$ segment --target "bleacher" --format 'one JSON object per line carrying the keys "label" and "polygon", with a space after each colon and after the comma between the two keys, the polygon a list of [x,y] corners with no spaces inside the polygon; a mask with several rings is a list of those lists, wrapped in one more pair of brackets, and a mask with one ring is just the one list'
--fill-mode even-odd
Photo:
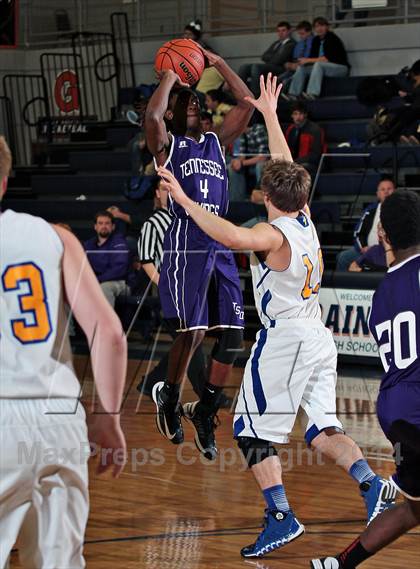
{"label": "bleacher", "polygon": [[[67,223],[82,241],[92,235],[93,215],[99,210],[115,205],[123,211],[133,212],[136,207],[140,219],[146,219],[153,210],[152,200],[144,200],[137,204],[126,200],[123,194],[124,186],[131,173],[131,160],[128,145],[138,129],[123,118],[121,114],[103,106],[95,118],[91,116],[95,109],[87,108],[87,115],[81,119],[85,128],[65,136],[53,135],[34,138],[33,131],[24,131],[24,136],[32,135],[32,147],[25,153],[31,157],[16,166],[2,207],[42,216],[48,221]],[[352,244],[353,227],[364,207],[375,199],[376,187],[381,173],[393,173],[398,166],[400,186],[407,186],[406,178],[420,170],[420,147],[394,145],[368,146],[366,127],[374,112],[374,108],[363,105],[356,99],[356,90],[363,77],[324,78],[322,97],[308,104],[310,117],[325,130],[329,154],[323,157],[319,174],[315,181],[311,206],[313,218],[317,226],[323,250],[326,269],[334,269],[337,252]],[[241,223],[263,212],[264,207],[248,202],[231,202],[228,218],[236,223]],[[247,323],[257,322],[251,290],[250,275],[246,269],[241,269],[241,276],[244,286]],[[133,86],[128,85],[119,94],[111,93],[112,86],[99,83],[90,87],[101,93],[105,88],[108,101],[122,101]],[[283,125],[290,121],[290,104],[281,100],[278,107],[279,119]]]}

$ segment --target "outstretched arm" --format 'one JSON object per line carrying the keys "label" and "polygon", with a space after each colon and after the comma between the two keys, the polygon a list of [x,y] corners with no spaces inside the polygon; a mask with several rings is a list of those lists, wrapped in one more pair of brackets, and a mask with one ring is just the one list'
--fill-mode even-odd
{"label": "outstretched arm", "polygon": [[252,97],[252,93],[240,78],[220,56],[206,50],[199,46],[208,61],[209,65],[214,66],[224,78],[230,89],[237,103],[225,116],[222,124],[218,132],[219,139],[222,145],[229,145],[235,140],[244,132],[253,113],[253,106],[245,98]]}
{"label": "outstretched arm", "polygon": [[213,239],[232,249],[248,251],[255,251],[274,252],[281,248],[283,241],[283,234],[268,223],[260,223],[256,225],[251,229],[239,227],[226,220],[207,211],[188,197],[184,192],[176,179],[170,171],[160,166],[157,173],[161,176],[163,181],[162,185],[164,189],[171,192],[172,197],[183,207],[201,229]]}
{"label": "outstretched arm", "polygon": [[167,149],[169,145],[169,139],[164,119],[165,114],[168,108],[169,96],[172,89],[176,83],[185,86],[180,80],[177,74],[173,70],[168,70],[163,72],[159,86],[154,92],[147,106],[145,116],[145,127],[147,146],[159,165],[163,164],[167,157]]}
{"label": "outstretched arm", "polygon": [[268,134],[270,154],[272,159],[277,159],[292,162],[293,160],[291,153],[279,123],[277,115],[277,104],[282,85],[277,85],[277,77],[272,77],[272,73],[269,73],[265,82],[263,75],[260,76],[260,83],[261,93],[259,98],[247,97],[246,100],[262,113],[266,124]]}
{"label": "outstretched arm", "polygon": [[109,454],[99,463],[98,472],[102,472],[113,465],[113,475],[117,477],[124,467],[126,452],[126,444],[120,425],[120,411],[126,376],[127,356],[127,347],[126,338],[119,319],[107,301],[95,276],[86,255],[76,237],[68,231],[58,226],[53,226],[63,243],[64,249],[62,264],[64,287],[67,300],[76,319],[85,333],[91,350],[91,360],[94,379],[102,407],[105,413],[97,414],[95,424],[90,429],[89,440],[98,444],[103,448],[110,448],[119,452],[118,461],[114,462],[114,453]]}

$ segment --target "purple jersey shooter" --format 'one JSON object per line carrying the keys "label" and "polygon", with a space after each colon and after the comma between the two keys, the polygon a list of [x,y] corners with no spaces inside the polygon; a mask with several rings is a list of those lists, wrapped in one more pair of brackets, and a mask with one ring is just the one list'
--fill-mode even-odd
{"label": "purple jersey shooter", "polygon": [[[225,327],[242,328],[244,324],[243,316],[242,297],[238,273],[232,252],[205,234],[189,216],[183,207],[174,202],[169,194],[169,211],[173,216],[173,220],[165,236],[164,245],[164,254],[159,283],[159,292],[165,318],[174,318],[178,320],[178,330],[205,329],[209,327]],[[165,166],[173,173],[187,195],[209,212],[222,216],[226,215],[228,207],[228,184],[225,160],[216,133],[209,132],[202,135],[199,141],[186,137],[171,135],[171,145]]]}

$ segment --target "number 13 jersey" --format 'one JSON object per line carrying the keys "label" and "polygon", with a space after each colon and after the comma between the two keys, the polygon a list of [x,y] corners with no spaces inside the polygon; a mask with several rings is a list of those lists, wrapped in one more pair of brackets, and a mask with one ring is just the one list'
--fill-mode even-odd
{"label": "number 13 jersey", "polygon": [[79,397],[80,386],[73,369],[70,346],[66,331],[67,317],[64,309],[62,285],[62,259],[64,248],[59,236],[47,222],[40,218],[7,210],[0,218],[0,398],[36,398]]}
{"label": "number 13 jersey", "polygon": [[308,319],[320,318],[321,312],[318,297],[323,268],[321,250],[315,227],[310,218],[304,212],[300,212],[297,218],[287,217],[280,217],[270,222],[281,231],[288,241],[291,252],[291,259],[288,268],[283,271],[276,271],[267,266],[264,262],[260,262],[254,253],[251,257],[251,269],[256,306],[262,323],[267,328],[275,326],[275,321],[281,319]]}

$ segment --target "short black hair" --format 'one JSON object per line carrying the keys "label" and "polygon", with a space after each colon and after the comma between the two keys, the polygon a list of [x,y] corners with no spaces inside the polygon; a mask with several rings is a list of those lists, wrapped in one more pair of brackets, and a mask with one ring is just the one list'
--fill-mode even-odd
{"label": "short black hair", "polygon": [[295,112],[293,111],[298,111],[308,115],[308,109],[306,104],[302,101],[295,101],[291,106],[291,113]]}
{"label": "short black hair", "polygon": [[111,212],[110,212],[106,210],[99,210],[95,215],[94,219],[95,223],[96,223],[99,217],[107,217],[112,221],[110,222],[115,223],[115,219]]}
{"label": "short black hair", "polygon": [[277,24],[277,28],[282,27],[284,27],[288,29],[289,31],[291,28],[291,26],[289,22],[287,21],[281,21]]}
{"label": "short black hair", "polygon": [[419,76],[420,74],[420,59],[413,64],[410,70],[410,74],[414,77],[415,76]]}
{"label": "short black hair", "polygon": [[212,114],[206,111],[202,111],[200,115],[200,120],[208,120],[212,121]]}
{"label": "short black hair", "polygon": [[317,24],[329,26],[329,21],[324,17],[316,17],[313,21],[313,26],[315,26]]}
{"label": "short black hair", "polygon": [[380,177],[379,183],[384,181],[388,181],[391,182],[396,188],[396,184],[394,179],[391,175],[387,174],[382,174]]}
{"label": "short black hair", "polygon": [[207,91],[206,94],[208,96],[214,101],[222,102],[223,98],[223,94],[220,89],[211,89]]}
{"label": "short black hair", "polygon": [[397,190],[385,199],[381,207],[380,218],[381,224],[394,251],[408,248],[420,244],[420,197],[416,192],[405,190]]}
{"label": "short black hair", "polygon": [[312,31],[312,26],[310,22],[305,20],[299,22],[296,27],[296,30],[304,29],[306,31]]}

